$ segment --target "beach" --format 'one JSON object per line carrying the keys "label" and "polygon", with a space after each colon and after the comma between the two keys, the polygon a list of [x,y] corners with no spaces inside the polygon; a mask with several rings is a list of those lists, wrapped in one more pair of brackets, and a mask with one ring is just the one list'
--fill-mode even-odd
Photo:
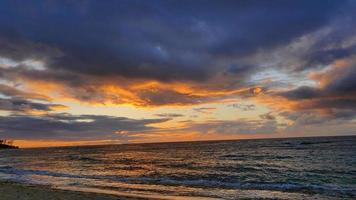
{"label": "beach", "polygon": [[147,199],[145,198],[138,198],[121,196],[106,194],[90,192],[84,192],[67,190],[57,189],[46,186],[25,184],[14,183],[4,181],[6,182],[0,182],[0,200],[39,200],[43,199],[50,200],[80,200],[84,199],[89,200],[126,200]]}
{"label": "beach", "polygon": [[181,196],[159,195],[149,195],[141,194],[141,195],[122,192],[105,190],[95,189],[68,187],[52,187],[44,185],[38,185],[12,182],[8,181],[0,181],[0,200],[84,200],[134,200],[174,200],[216,200],[216,198],[200,197]]}

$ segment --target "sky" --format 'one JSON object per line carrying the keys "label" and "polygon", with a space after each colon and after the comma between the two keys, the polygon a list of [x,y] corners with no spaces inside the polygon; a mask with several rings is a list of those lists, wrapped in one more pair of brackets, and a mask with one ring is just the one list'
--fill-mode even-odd
{"label": "sky", "polygon": [[287,1],[283,0],[257,1],[162,0],[68,1],[5,0],[0,2],[0,138],[13,140],[22,147],[151,142],[289,137],[356,135],[356,2],[340,0]]}

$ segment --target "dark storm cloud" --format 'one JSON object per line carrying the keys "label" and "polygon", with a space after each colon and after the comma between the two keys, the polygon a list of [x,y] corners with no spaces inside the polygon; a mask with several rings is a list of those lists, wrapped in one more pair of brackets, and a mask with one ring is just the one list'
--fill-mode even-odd
{"label": "dark storm cloud", "polygon": [[336,80],[328,85],[324,88],[318,88],[306,86],[302,86],[292,90],[284,92],[276,93],[279,95],[291,100],[297,100],[314,99],[323,98],[338,97],[346,99],[354,99],[356,92],[356,82],[354,78],[356,74],[353,73],[349,74],[345,77],[341,77],[341,80]]}
{"label": "dark storm cloud", "polygon": [[250,68],[253,68],[253,66],[241,65],[231,64],[226,71],[228,73],[238,74],[242,74],[248,71],[249,71]]}
{"label": "dark storm cloud", "polygon": [[[16,112],[42,111],[49,112],[47,111],[52,111],[58,108],[62,109],[67,107],[59,104],[55,104],[49,103],[50,99],[49,97],[35,93],[25,92],[16,88],[7,85],[1,84],[0,85],[0,110]],[[32,100],[39,100],[42,102],[35,102]]]}
{"label": "dark storm cloud", "polygon": [[325,98],[315,99],[305,103],[300,106],[300,109],[321,109],[333,111],[332,109],[347,109],[356,110],[356,99],[353,97],[344,97],[346,98],[331,99]]}
{"label": "dark storm cloud", "polygon": [[44,95],[22,91],[13,87],[7,85],[1,84],[0,85],[0,94],[2,94],[2,95],[14,98],[24,98],[29,99],[42,100],[46,101],[50,100],[50,98]]}
{"label": "dark storm cloud", "polygon": [[52,111],[56,109],[57,108],[67,108],[64,106],[59,104],[41,103],[32,102],[24,99],[10,99],[0,98],[0,110],[10,111],[17,112],[39,111]]}
{"label": "dark storm cloud", "polygon": [[297,63],[295,69],[297,72],[300,71],[310,69],[323,67],[328,65],[339,59],[343,59],[351,57],[356,54],[356,44],[354,38],[355,33],[356,35],[356,27],[353,25],[356,24],[356,14],[354,11],[356,8],[356,4],[350,0],[349,3],[339,12],[340,14],[325,28],[314,34],[309,40],[309,44],[301,51],[295,53],[300,54],[300,61],[298,65]]}
{"label": "dark storm cloud", "polygon": [[352,62],[352,66],[350,66],[344,69],[342,69],[338,72],[333,72],[337,74],[330,74],[332,81],[326,86],[325,90],[330,93],[342,95],[343,94],[356,94],[356,58],[353,64]]}
{"label": "dark storm cloud", "polygon": [[349,109],[343,110],[338,109],[334,111],[333,115],[321,115],[315,112],[309,111],[296,111],[298,112],[292,111],[294,112],[287,111],[279,113],[278,115],[288,120],[290,120],[294,123],[292,125],[288,125],[287,128],[293,128],[298,127],[302,129],[304,125],[305,126],[308,126],[319,125],[330,123],[339,124],[348,122],[356,117],[356,110],[347,110]]}
{"label": "dark storm cloud", "polygon": [[356,110],[356,71],[355,58],[353,61],[352,58],[346,66],[340,67],[335,67],[325,72],[320,73],[317,76],[317,80],[320,79],[319,81],[326,82],[322,87],[311,87],[303,86],[289,91],[278,93],[276,94],[286,98],[293,101],[302,101],[298,107],[300,109],[321,109],[328,110],[331,112],[336,113],[335,109],[345,109]]}
{"label": "dark storm cloud", "polygon": [[130,78],[145,78],[165,81],[176,80],[205,80],[216,73],[216,67],[226,68],[233,73],[246,73],[246,67],[250,65],[236,65],[241,67],[227,67],[230,65],[235,66],[234,62],[227,60],[231,56],[240,57],[252,54],[258,50],[273,48],[279,45],[288,43],[295,38],[324,26],[339,12],[345,1],[275,1],[218,1],[87,1],[83,2],[57,1],[2,1],[0,5],[0,43],[2,47],[0,51],[0,56],[17,60],[32,59],[38,59],[45,60],[50,70],[62,69],[76,73],[90,74],[98,76],[118,75]]}
{"label": "dark storm cloud", "polygon": [[315,98],[320,96],[322,95],[322,91],[320,89],[312,87],[306,86],[302,86],[295,89],[289,91],[278,93],[278,95],[285,97],[292,100],[307,99]]}
{"label": "dark storm cloud", "polygon": [[289,91],[278,93],[276,94],[284,97],[297,104],[293,112],[289,111],[280,113],[280,115],[295,122],[293,123],[300,126],[309,125],[313,125],[327,123],[336,123],[340,124],[356,118],[356,80],[355,82],[356,73],[355,57],[351,58],[346,60],[340,65],[336,65],[326,71],[320,72],[315,75],[314,79],[321,82],[320,87],[309,87],[303,86]]}
{"label": "dark storm cloud", "polygon": [[[331,49],[327,49],[323,50],[326,46],[332,46],[332,44],[328,43],[330,44],[323,44],[324,46],[323,48],[317,45],[313,46],[313,50],[309,50],[308,55],[304,56],[303,58],[304,58],[306,62],[301,66],[300,66],[295,70],[299,70],[298,71],[310,68],[314,68],[318,67],[322,65],[328,65],[339,59],[347,58],[356,54],[356,46],[346,47],[336,47]],[[356,28],[354,32],[356,35]],[[335,44],[338,41],[334,41]]]}
{"label": "dark storm cloud", "polygon": [[0,47],[1,45],[0,53],[0,57],[2,57],[18,61],[22,61],[28,59],[42,60],[46,60],[49,58],[55,58],[56,56],[60,56],[61,52],[55,49],[55,48],[43,43],[38,43],[24,38],[20,35],[15,33],[7,33],[7,27],[11,25],[5,25],[1,21],[0,28]]}
{"label": "dark storm cloud", "polygon": [[[129,103],[138,106],[192,105],[220,100],[227,96],[232,97],[231,91],[248,88],[248,92],[236,94],[245,97],[256,97],[259,93],[281,96],[291,101],[301,102],[297,110],[322,110],[342,119],[351,118],[356,107],[356,71],[355,67],[343,68],[333,74],[334,78],[323,87],[304,86],[285,92],[275,92],[273,86],[248,82],[253,74],[268,69],[285,69],[297,74],[304,70],[316,70],[324,68],[339,59],[347,59],[356,54],[356,43],[353,37],[356,33],[355,22],[355,3],[351,1],[323,0],[303,1],[151,1],[0,1],[0,59],[5,58],[15,62],[16,66],[6,68],[0,67],[0,79],[16,83],[22,83],[41,80],[42,82],[61,86],[57,92],[64,97],[86,102],[104,103],[108,102],[116,104]],[[56,104],[51,104],[46,96],[26,92],[0,85],[0,93],[8,97],[0,99],[0,109],[14,111],[52,111]],[[195,90],[179,90],[168,87],[133,89],[129,87],[138,81],[159,80],[159,84],[182,83],[191,86]],[[20,63],[27,60],[43,61],[45,69],[35,70]],[[104,89],[106,85],[119,87],[124,93]],[[240,105],[236,108],[243,110],[253,110],[255,106]],[[210,113],[212,109],[196,108],[197,112]],[[274,116],[264,115],[260,117],[267,120],[272,122]],[[230,127],[229,123],[221,123],[223,127]],[[33,100],[48,101],[39,103]],[[258,54],[267,54],[264,58]],[[33,121],[46,119],[34,119],[30,117]],[[59,120],[54,120],[58,123],[64,123]]]}
{"label": "dark storm cloud", "polygon": [[141,133],[156,130],[155,128],[148,126],[151,124],[167,121],[169,119],[146,119],[138,120],[120,117],[89,115],[81,115],[57,114],[51,114],[49,115],[36,116],[18,115],[12,115],[4,117],[0,116],[0,136],[5,138],[18,139],[61,139],[65,140],[92,139],[104,138],[107,139],[126,139],[130,138],[130,134],[138,132]]}
{"label": "dark storm cloud", "polygon": [[[253,52],[260,48],[272,47],[277,45],[289,43],[293,39],[304,34],[312,31],[324,25],[329,21],[331,16],[329,14],[333,15],[337,9],[341,2],[329,1],[324,1],[325,5],[317,1],[300,1],[296,2],[276,1],[269,1],[263,2],[259,1],[255,1],[255,5],[251,7],[245,5],[252,5],[248,3],[242,3],[239,7],[245,10],[238,15],[229,14],[227,15],[221,14],[227,18],[223,24],[230,25],[224,41],[215,49],[215,51],[224,55],[229,54],[245,54]],[[234,7],[230,7],[228,10],[233,11]]]}

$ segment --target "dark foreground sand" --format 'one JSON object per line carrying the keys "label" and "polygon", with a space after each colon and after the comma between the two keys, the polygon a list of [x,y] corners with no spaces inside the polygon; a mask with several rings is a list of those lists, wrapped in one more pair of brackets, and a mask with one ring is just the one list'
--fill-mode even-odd
{"label": "dark foreground sand", "polygon": [[[163,200],[161,199],[170,200],[218,200],[215,198],[200,197],[180,196],[142,195],[138,196],[130,193],[114,192],[109,193],[106,191],[98,189],[89,190],[82,190],[79,188],[75,188],[75,192],[72,188],[52,188],[48,186],[45,186],[22,184],[4,181],[0,181],[0,200],[149,200]],[[237,195],[236,199],[305,199],[318,200],[335,199],[333,198],[326,198],[322,196],[309,194],[293,193],[274,191],[252,190],[243,190],[236,194]],[[336,198],[339,199],[349,199],[347,198]]]}
{"label": "dark foreground sand", "polygon": [[169,200],[216,200],[215,198],[199,197],[177,196],[144,194],[138,195],[116,191],[109,191],[98,189],[91,189],[89,190],[81,188],[52,188],[48,186],[33,185],[16,183],[12,182],[4,181],[0,181],[0,200],[164,200],[162,199]]}
{"label": "dark foreground sand", "polygon": [[49,188],[51,187],[29,185],[7,182],[0,182],[0,200],[129,200],[148,199],[146,198],[141,198],[120,196],[107,194],[103,194],[88,192],[81,192],[65,190],[57,189]]}

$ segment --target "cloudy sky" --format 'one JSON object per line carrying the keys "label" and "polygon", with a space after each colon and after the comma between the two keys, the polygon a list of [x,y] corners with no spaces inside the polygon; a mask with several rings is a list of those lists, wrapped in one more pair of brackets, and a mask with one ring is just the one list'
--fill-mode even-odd
{"label": "cloudy sky", "polygon": [[287,1],[282,0],[260,1],[184,1],[125,0],[107,1],[23,1],[0,1],[0,138],[13,139],[17,144],[25,147],[82,144],[93,144],[254,138],[344,135],[356,135],[356,2],[339,0]]}

